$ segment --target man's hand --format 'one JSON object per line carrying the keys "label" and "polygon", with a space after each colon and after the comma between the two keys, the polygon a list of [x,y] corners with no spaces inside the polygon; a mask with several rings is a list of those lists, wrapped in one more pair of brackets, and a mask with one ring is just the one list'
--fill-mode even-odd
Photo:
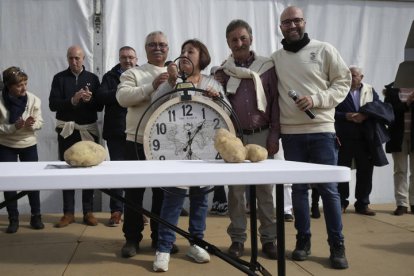
{"label": "man's hand", "polygon": [[357,113],[349,112],[350,113],[346,113],[346,119],[355,123],[362,123],[365,119],[366,121],[367,117],[366,115],[361,113]]}
{"label": "man's hand", "polygon": [[305,111],[309,109],[313,108],[313,101],[311,97],[312,96],[301,96],[296,100],[296,104],[298,108],[302,111]]}
{"label": "man's hand", "polygon": [[81,94],[81,98],[83,102],[89,102],[91,100],[92,96],[92,92],[90,91],[89,90],[88,86],[86,86],[83,90],[82,88],[83,92]]}
{"label": "man's hand", "polygon": [[91,100],[92,96],[92,92],[90,92],[88,86],[85,86],[87,87],[81,89],[75,93],[71,99],[72,106],[73,105],[77,105],[81,100],[84,102],[88,102]]}
{"label": "man's hand", "polygon": [[178,77],[178,69],[176,64],[174,63],[170,63],[167,68],[168,77],[168,81],[171,86],[174,87],[176,83],[176,81]]}
{"label": "man's hand", "polygon": [[160,85],[164,82],[168,80],[169,74],[166,72],[161,74],[157,77],[156,77],[152,83],[153,89],[156,90],[159,86]]}
{"label": "man's hand", "polygon": [[268,143],[267,147],[268,155],[268,156],[272,156],[276,154],[279,150],[279,143]]}

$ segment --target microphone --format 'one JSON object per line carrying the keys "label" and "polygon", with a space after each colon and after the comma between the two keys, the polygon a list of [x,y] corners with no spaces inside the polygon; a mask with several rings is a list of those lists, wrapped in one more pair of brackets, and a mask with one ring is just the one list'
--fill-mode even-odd
{"label": "microphone", "polygon": [[[296,91],[292,90],[289,90],[288,92],[288,96],[294,100],[296,102],[297,98],[298,100],[298,95]],[[305,110],[305,113],[312,119],[316,118],[315,117],[315,115],[310,109],[306,109],[308,110]]]}
{"label": "microphone", "polygon": [[173,62],[171,61],[166,61],[164,65],[165,67],[171,64]]}

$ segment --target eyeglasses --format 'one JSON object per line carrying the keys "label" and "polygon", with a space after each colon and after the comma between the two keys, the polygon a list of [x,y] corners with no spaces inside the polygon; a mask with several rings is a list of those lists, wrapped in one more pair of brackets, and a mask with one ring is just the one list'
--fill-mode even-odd
{"label": "eyeglasses", "polygon": [[25,72],[21,69],[17,67],[16,66],[15,71],[12,72],[12,74],[16,75],[25,74]]}
{"label": "eyeglasses", "polygon": [[147,43],[146,46],[152,49],[155,49],[160,48],[162,50],[166,49],[168,46],[169,45],[165,43],[161,43],[151,42],[152,43]]}
{"label": "eyeglasses", "polygon": [[293,19],[288,19],[281,21],[281,25],[284,27],[290,27],[292,23],[293,22],[295,26],[297,26],[301,24],[304,20],[303,18],[295,18]]}

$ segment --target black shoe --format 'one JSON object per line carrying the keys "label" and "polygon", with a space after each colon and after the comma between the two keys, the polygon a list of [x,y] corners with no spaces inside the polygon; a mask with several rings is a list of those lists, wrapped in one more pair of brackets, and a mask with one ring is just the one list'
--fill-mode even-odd
{"label": "black shoe", "polygon": [[319,205],[317,204],[312,204],[311,209],[311,217],[316,219],[320,218],[321,214],[320,215]]}
{"label": "black shoe", "polygon": [[368,207],[369,206],[366,206],[362,208],[355,208],[355,212],[359,214],[370,216],[375,216],[376,214],[376,212]]}
{"label": "black shoe", "polygon": [[294,218],[292,214],[284,214],[284,221],[287,222],[293,222],[294,220]]}
{"label": "black shoe", "polygon": [[332,244],[330,247],[330,260],[332,268],[339,269],[344,269],[348,268],[348,263],[345,254],[345,247],[343,242],[339,242]]}
{"label": "black shoe", "polygon": [[392,213],[396,216],[402,216],[404,214],[408,213],[408,207],[402,206],[397,206],[396,210]]}
{"label": "black shoe", "polygon": [[270,259],[276,260],[277,258],[277,248],[275,243],[273,242],[268,242],[262,245],[262,252]]}
{"label": "black shoe", "polygon": [[232,243],[228,250],[229,255],[232,255],[230,256],[240,258],[242,255],[243,257],[244,249],[244,244],[240,242],[232,242]]}
{"label": "black shoe", "polygon": [[292,259],[298,261],[302,261],[306,260],[311,253],[311,247],[310,236],[306,235],[296,235],[296,246],[293,252],[292,253]]}
{"label": "black shoe", "polygon": [[123,258],[128,258],[132,257],[136,255],[138,250],[139,250],[139,243],[138,243],[131,241],[126,241],[126,242],[122,248],[121,250],[121,254]]}
{"label": "black shoe", "polygon": [[40,214],[38,215],[32,215],[30,220],[30,224],[33,229],[44,229],[45,226],[44,225],[41,219],[41,215]]}
{"label": "black shoe", "polygon": [[180,216],[189,216],[189,215],[188,211],[183,208],[181,211]]}
{"label": "black shoe", "polygon": [[9,224],[6,230],[6,233],[16,233],[19,227],[19,219],[17,218],[9,218]]}
{"label": "black shoe", "polygon": [[[179,252],[179,249],[176,244],[173,243],[170,253],[171,254],[175,254]],[[153,240],[152,239],[151,246],[153,249],[157,249],[157,241]]]}

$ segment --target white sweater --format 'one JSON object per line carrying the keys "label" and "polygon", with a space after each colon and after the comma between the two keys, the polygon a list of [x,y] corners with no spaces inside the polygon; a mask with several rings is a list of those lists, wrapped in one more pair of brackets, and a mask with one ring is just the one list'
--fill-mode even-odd
{"label": "white sweater", "polygon": [[[126,127],[127,140],[134,142],[135,140],[135,135],[138,124],[145,111],[151,102],[151,97],[154,90],[152,84],[155,78],[159,76],[162,73],[166,72],[166,67],[158,67],[148,63],[139,67],[130,69],[126,71],[121,75],[116,97],[120,105],[127,108]],[[138,144],[143,142],[143,133],[150,114],[148,112],[142,121],[138,133],[137,140]]]}
{"label": "white sweater", "polygon": [[12,148],[26,148],[37,144],[37,140],[35,131],[39,130],[43,125],[43,120],[41,112],[41,102],[39,98],[33,94],[27,91],[27,103],[26,108],[21,117],[25,120],[31,115],[36,121],[32,127],[24,127],[17,130],[14,124],[9,124],[9,111],[6,109],[3,97],[0,95],[0,145],[6,146]]}
{"label": "white sweater", "polygon": [[[347,66],[336,49],[330,44],[312,39],[310,43],[296,53],[291,52],[281,49],[272,54],[271,58],[273,59],[278,80],[281,132],[283,134],[297,134],[327,132],[335,132],[334,122],[335,108],[338,104],[342,102],[347,95],[351,82],[351,75]],[[295,90],[299,95],[303,96],[310,95],[314,104],[312,110],[315,114],[317,118],[311,119],[304,112],[300,111],[293,100],[288,95],[288,90]]]}

